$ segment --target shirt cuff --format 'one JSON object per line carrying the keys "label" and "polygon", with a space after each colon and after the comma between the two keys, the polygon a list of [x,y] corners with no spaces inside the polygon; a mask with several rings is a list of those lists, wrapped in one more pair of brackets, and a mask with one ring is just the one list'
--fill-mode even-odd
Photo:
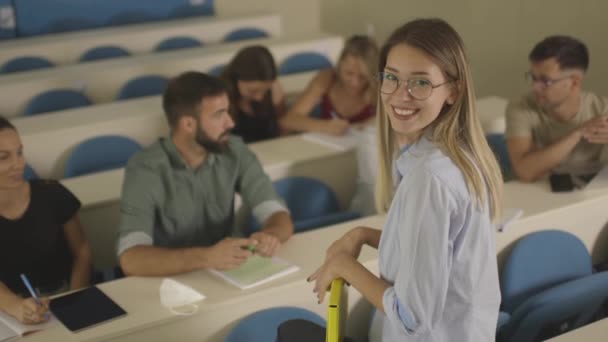
{"label": "shirt cuff", "polygon": [[277,200],[269,200],[261,203],[254,207],[252,211],[254,216],[259,223],[263,226],[266,220],[275,213],[284,211],[289,213],[288,209],[284,206]]}
{"label": "shirt cuff", "polygon": [[147,234],[143,232],[134,232],[126,235],[120,238],[118,242],[117,251],[117,256],[120,256],[123,252],[132,247],[139,245],[144,245],[148,246],[153,245],[153,239]]}
{"label": "shirt cuff", "polygon": [[400,301],[395,292],[394,287],[388,287],[383,294],[383,304],[386,315],[393,325],[399,326],[401,331],[409,336],[414,333],[418,325],[410,310]]}

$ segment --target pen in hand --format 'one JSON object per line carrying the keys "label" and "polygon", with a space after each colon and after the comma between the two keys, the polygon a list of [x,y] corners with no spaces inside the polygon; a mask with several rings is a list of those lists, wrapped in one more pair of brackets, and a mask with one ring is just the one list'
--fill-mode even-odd
{"label": "pen in hand", "polygon": [[[31,284],[25,274],[20,274],[21,279],[24,284],[28,290],[28,291],[36,303],[40,306],[44,306],[44,305],[40,300],[33,288]],[[49,312],[45,312],[44,316],[43,316],[46,321],[50,316],[49,317]]]}

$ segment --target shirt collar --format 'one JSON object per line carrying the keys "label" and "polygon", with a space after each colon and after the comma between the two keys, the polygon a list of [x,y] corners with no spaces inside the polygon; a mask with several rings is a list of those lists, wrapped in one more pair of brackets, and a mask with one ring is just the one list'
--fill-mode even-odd
{"label": "shirt collar", "polygon": [[[189,169],[191,168],[183,158],[177,149],[174,143],[170,137],[166,137],[164,138],[160,138],[160,142],[168,156],[171,164],[174,168]],[[199,168],[208,165],[214,165],[216,157],[214,153],[208,153],[207,158]]]}

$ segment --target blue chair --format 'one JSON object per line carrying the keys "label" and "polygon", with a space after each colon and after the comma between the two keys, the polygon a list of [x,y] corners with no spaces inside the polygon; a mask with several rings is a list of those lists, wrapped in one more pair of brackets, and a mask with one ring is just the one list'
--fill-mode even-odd
{"label": "blue chair", "polygon": [[98,27],[99,25],[92,21],[82,18],[65,18],[56,21],[48,25],[48,27],[45,31],[49,33],[60,33],[73,31],[77,31],[91,29]]}
{"label": "blue chair", "polygon": [[269,37],[268,33],[260,29],[253,27],[244,27],[246,28],[241,28],[234,30],[230,32],[222,39],[226,42],[232,42],[242,40],[262,38]]}
{"label": "blue chair", "polygon": [[219,77],[223,71],[226,66],[225,64],[221,64],[215,66],[210,69],[209,68],[208,74],[212,76]]}
{"label": "blue chair", "polygon": [[145,12],[141,11],[128,11],[111,17],[107,22],[106,25],[111,26],[118,26],[135,24],[142,23],[155,20],[153,16]]}
{"label": "blue chair", "polygon": [[315,323],[325,327],[325,320],[315,313],[302,308],[292,307],[277,307],[259,311],[251,314],[240,320],[234,328],[230,332],[224,341],[227,342],[263,342],[276,341],[277,337],[277,330],[280,324],[288,320],[301,319]]}
{"label": "blue chair", "polygon": [[[280,197],[284,199],[288,208],[290,211],[296,233],[335,224],[360,217],[358,213],[347,211],[341,211],[336,197],[332,190],[325,184],[313,178],[301,177],[288,177],[277,181],[273,184],[275,189]],[[258,231],[262,225],[252,218],[250,225],[250,232]]]}
{"label": "blue chair", "polygon": [[506,181],[510,180],[514,178],[513,171],[505,139],[504,134],[493,133],[486,135],[487,142],[494,153],[499,163],[504,180]]}
{"label": "blue chair", "polygon": [[53,67],[53,63],[47,59],[43,57],[35,56],[24,56],[12,59],[8,61],[0,67],[0,74],[13,73],[46,68]]}
{"label": "blue chair", "polygon": [[25,108],[24,115],[29,116],[47,112],[56,111],[87,106],[91,105],[91,102],[85,95],[78,91],[70,89],[57,89],[44,92],[31,99]]}
{"label": "blue chair", "polygon": [[547,230],[527,235],[516,243],[503,268],[501,276],[501,282],[503,318],[499,322],[498,341],[519,342],[544,340],[591,322],[600,309],[601,304],[608,298],[608,272],[593,273],[591,258],[586,248],[576,236],[566,232],[554,230]]}
{"label": "blue chair", "polygon": [[111,135],[101,136],[88,139],[78,144],[68,157],[65,164],[64,173],[64,178],[74,177],[91,173],[109,170],[124,167],[131,156],[142,149],[138,143],[127,137]]}
{"label": "blue chair", "polygon": [[285,75],[309,71],[324,69],[332,67],[332,63],[325,55],[315,52],[300,52],[292,55],[285,59],[279,68],[279,75]]}
{"label": "blue chair", "polygon": [[79,59],[80,62],[94,61],[99,60],[131,56],[129,52],[121,47],[112,45],[107,45],[105,46],[101,46],[90,49],[83,54]]}
{"label": "blue chair", "polygon": [[194,38],[186,36],[180,36],[168,38],[162,41],[155,47],[154,51],[165,51],[181,49],[189,48],[198,47],[202,46],[202,43],[198,40]]}
{"label": "blue chair", "polygon": [[36,173],[32,167],[30,165],[26,164],[25,168],[24,175],[25,180],[30,180],[37,179],[38,177]]}
{"label": "blue chair", "polygon": [[145,76],[137,77],[127,82],[119,91],[117,96],[117,100],[122,100],[147,96],[159,95],[163,93],[169,80],[163,76],[155,75],[147,75]]}

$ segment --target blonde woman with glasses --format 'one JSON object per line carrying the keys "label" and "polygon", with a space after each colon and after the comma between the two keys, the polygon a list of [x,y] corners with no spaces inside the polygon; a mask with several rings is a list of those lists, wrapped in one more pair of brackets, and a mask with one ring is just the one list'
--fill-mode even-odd
{"label": "blonde woman with glasses", "polygon": [[[383,230],[364,227],[354,228],[329,247],[324,264],[310,276],[319,302],[323,301],[327,288],[333,279],[343,278],[377,308],[382,321],[382,341],[493,341],[500,301],[493,223],[500,217],[502,181],[498,165],[484,137],[475,107],[472,79],[461,38],[450,25],[439,19],[418,19],[396,29],[380,52],[378,117],[380,165],[377,188],[377,206],[382,211],[388,211]],[[356,260],[364,243],[379,250],[379,278]]]}

